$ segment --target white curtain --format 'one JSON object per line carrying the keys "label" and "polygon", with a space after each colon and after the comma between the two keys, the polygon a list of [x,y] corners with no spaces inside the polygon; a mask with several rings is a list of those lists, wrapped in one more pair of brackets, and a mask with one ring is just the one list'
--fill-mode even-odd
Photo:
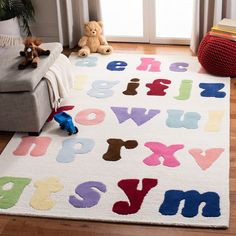
{"label": "white curtain", "polygon": [[69,46],[70,49],[77,45],[79,40],[83,34],[83,27],[85,23],[91,20],[101,20],[100,1],[98,0],[56,0],[57,6],[58,28],[59,36],[59,40],[63,46]]}
{"label": "white curtain", "polygon": [[191,49],[196,55],[198,47],[202,39],[207,32],[210,31],[211,27],[219,22],[221,19],[226,18],[232,18],[236,15],[235,8],[233,8],[233,5],[235,5],[236,0],[195,0],[194,13],[193,28],[191,41],[190,46]]}

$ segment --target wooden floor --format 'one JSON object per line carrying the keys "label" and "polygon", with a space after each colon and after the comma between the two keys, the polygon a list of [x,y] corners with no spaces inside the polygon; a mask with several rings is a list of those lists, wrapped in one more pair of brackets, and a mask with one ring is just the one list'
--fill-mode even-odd
{"label": "wooden floor", "polygon": [[[41,235],[59,236],[63,235],[74,236],[101,236],[105,235],[114,236],[122,236],[126,235],[133,236],[167,236],[218,236],[229,235],[236,236],[236,79],[231,79],[231,133],[230,137],[231,143],[231,157],[230,180],[230,198],[231,204],[230,221],[230,225],[229,229],[211,229],[191,228],[173,227],[157,226],[139,225],[119,224],[71,220],[38,218],[10,216],[0,216],[0,235],[9,236],[9,235],[20,236],[28,235],[27,236]],[[191,55],[191,52],[187,46],[162,46],[143,44],[111,43],[114,48],[114,52],[133,53],[160,54]],[[12,136],[12,133],[8,133],[0,132],[0,154]],[[68,55],[72,50],[64,50],[64,54]]]}

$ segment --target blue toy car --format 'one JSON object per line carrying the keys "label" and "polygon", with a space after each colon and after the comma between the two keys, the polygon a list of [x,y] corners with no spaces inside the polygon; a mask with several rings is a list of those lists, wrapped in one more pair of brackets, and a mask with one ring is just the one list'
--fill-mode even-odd
{"label": "blue toy car", "polygon": [[54,119],[60,124],[61,129],[65,130],[67,131],[69,135],[76,134],[78,132],[78,128],[73,124],[72,117],[68,114],[64,112],[59,112],[61,113],[58,113],[54,115]]}

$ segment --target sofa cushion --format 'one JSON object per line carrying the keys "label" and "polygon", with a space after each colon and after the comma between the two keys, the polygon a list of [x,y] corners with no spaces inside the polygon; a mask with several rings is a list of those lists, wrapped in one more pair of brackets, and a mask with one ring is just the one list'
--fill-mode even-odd
{"label": "sofa cushion", "polygon": [[50,50],[51,52],[49,56],[40,56],[40,61],[37,68],[32,68],[29,66],[23,70],[18,70],[18,65],[22,59],[22,57],[18,55],[20,51],[24,50],[24,45],[14,46],[10,47],[1,54],[0,67],[0,92],[12,92],[29,91],[33,91],[39,82],[44,76],[50,67],[61,53],[63,49],[61,43],[44,43],[39,46],[46,50]]}

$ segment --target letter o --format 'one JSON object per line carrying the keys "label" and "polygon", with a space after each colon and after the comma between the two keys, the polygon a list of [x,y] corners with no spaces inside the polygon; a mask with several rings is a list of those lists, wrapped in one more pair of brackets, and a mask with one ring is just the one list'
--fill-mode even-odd
{"label": "letter o", "polygon": [[[79,111],[75,117],[75,121],[80,124],[85,125],[95,125],[100,123],[103,122],[103,121],[105,117],[105,112],[101,111],[103,110],[95,109],[86,109],[86,110]],[[89,119],[89,115],[92,115],[90,114],[95,114],[95,118],[91,119]]]}

